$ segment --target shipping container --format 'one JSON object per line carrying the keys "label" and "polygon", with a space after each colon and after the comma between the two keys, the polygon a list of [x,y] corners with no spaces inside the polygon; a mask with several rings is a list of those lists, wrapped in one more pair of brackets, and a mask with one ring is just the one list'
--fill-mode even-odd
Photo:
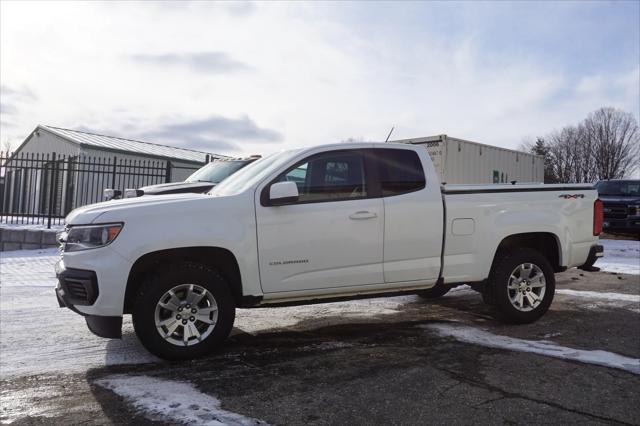
{"label": "shipping container", "polygon": [[444,135],[435,136],[389,141],[397,143],[407,143],[424,146],[431,158],[442,183],[455,184],[471,184],[504,183],[515,181],[519,183],[542,183],[544,179],[544,157],[524,152],[473,142]]}

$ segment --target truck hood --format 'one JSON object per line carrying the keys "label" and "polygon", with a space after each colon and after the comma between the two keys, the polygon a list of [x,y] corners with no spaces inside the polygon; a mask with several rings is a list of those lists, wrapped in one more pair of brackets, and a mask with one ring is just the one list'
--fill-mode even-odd
{"label": "truck hood", "polygon": [[140,188],[138,188],[144,192],[144,195],[155,195],[176,193],[195,192],[203,193],[217,185],[212,182],[205,182],[201,181],[199,182],[180,182],[160,184],[152,185]]}
{"label": "truck hood", "polygon": [[124,218],[127,214],[127,210],[143,208],[153,208],[162,205],[166,205],[178,203],[187,203],[210,198],[211,195],[190,193],[180,193],[178,194],[159,195],[151,197],[144,197],[130,198],[114,200],[87,205],[74,210],[66,217],[65,222],[70,225],[87,224],[93,223],[102,215],[108,212],[117,214],[120,213]]}

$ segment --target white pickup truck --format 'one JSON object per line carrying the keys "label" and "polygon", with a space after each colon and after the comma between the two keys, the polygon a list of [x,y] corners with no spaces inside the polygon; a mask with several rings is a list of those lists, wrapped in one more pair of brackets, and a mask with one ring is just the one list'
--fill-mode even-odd
{"label": "white pickup truck", "polygon": [[385,295],[414,293],[428,298],[442,296],[451,288],[464,283],[479,291],[500,317],[511,323],[532,323],[548,310],[554,295],[554,273],[586,264],[602,254],[602,246],[597,244],[602,222],[602,206],[592,185],[519,185],[441,186],[426,150],[409,145],[361,143],[329,145],[277,153],[248,165],[206,194],[175,194],[110,201],[78,208],[67,216],[67,229],[61,234],[62,255],[57,267],[59,303],[85,316],[89,330],[102,337],[120,338],[123,314],[132,314],[135,331],[147,349],[165,359],[184,359],[204,355],[223,342],[232,329],[236,308],[300,304]]}

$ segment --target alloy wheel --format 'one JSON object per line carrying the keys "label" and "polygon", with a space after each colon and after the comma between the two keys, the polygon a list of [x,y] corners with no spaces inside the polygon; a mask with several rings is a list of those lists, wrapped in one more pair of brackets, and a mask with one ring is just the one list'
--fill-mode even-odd
{"label": "alloy wheel", "polygon": [[155,325],[158,332],[166,341],[177,346],[190,346],[198,344],[209,336],[216,326],[218,315],[218,307],[216,301],[211,292],[203,287],[193,284],[180,284],[165,292],[156,304],[155,313]]}
{"label": "alloy wheel", "polygon": [[545,294],[546,286],[546,280],[542,269],[533,263],[523,263],[518,266],[511,272],[507,288],[509,299],[512,305],[520,311],[525,312],[531,311],[537,308],[542,302]]}

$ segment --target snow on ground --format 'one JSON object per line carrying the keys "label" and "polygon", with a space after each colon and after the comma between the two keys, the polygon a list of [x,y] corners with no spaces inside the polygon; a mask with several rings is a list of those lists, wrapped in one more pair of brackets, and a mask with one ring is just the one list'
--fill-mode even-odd
{"label": "snow on ground", "polygon": [[69,310],[59,308],[54,290],[56,283],[54,266],[58,259],[58,248],[42,250],[26,250],[0,253],[0,378],[37,374],[54,374],[62,371],[71,373],[82,372],[94,367],[112,364],[132,364],[158,361],[145,350],[133,335],[131,321],[126,317],[123,329],[124,337],[121,341],[98,338],[89,332],[83,318]]}
{"label": "snow on ground", "polygon": [[600,300],[605,300],[627,302],[640,303],[640,295],[625,294],[619,293],[604,292],[584,291],[580,291],[568,289],[556,289],[556,294],[568,295],[573,296],[586,298]]}
{"label": "snow on ground", "polygon": [[[129,315],[125,316],[123,326],[123,340],[103,339],[92,334],[87,328],[83,318],[69,310],[59,308],[54,291],[56,284],[54,266],[60,256],[56,248],[43,250],[26,250],[0,253],[0,378],[41,374],[72,373],[81,373],[91,368],[119,364],[138,364],[160,361],[144,349],[135,336]],[[257,333],[262,331],[279,329],[310,321],[318,322],[323,318],[338,317],[356,319],[397,313],[403,304],[416,300],[416,295],[282,308],[237,309],[235,332]]]}
{"label": "snow on ground", "polygon": [[619,240],[601,239],[600,244],[604,246],[604,257],[595,262],[595,266],[600,268],[604,271],[640,275],[640,241],[626,240]]}
{"label": "snow on ground", "polygon": [[581,308],[599,310],[606,307],[626,309],[640,314],[640,295],[625,294],[619,293],[575,290],[567,289],[556,289],[555,294],[560,295],[569,296],[573,298],[587,299],[583,302],[581,302]]}
{"label": "snow on ground", "polygon": [[[50,228],[47,227],[47,221],[45,218],[44,223],[28,223],[32,218],[13,217],[9,217],[3,216],[2,218],[3,222],[0,226],[0,228],[17,229],[23,229],[44,230],[51,229],[57,231],[62,231],[64,228],[64,222],[58,223],[58,219],[53,220]],[[14,222],[12,223],[3,223],[5,222]]]}
{"label": "snow on ground", "polygon": [[163,379],[147,376],[114,375],[95,381],[96,384],[112,391],[126,400],[150,420],[193,425],[251,425],[266,424],[265,422],[250,418],[222,409],[220,401],[215,397],[202,393],[189,383]]}
{"label": "snow on ground", "polygon": [[[129,315],[124,317],[123,340],[110,340],[97,337],[89,332],[83,318],[67,309],[59,309],[54,291],[56,284],[54,265],[58,259],[58,248],[42,250],[28,250],[0,253],[0,378],[39,374],[78,373],[94,367],[117,364],[133,364],[159,361],[144,349],[135,336]],[[234,330],[253,334],[268,330],[276,330],[310,322],[320,325],[338,317],[350,320],[364,319],[397,313],[404,304],[416,301],[416,296],[403,296],[281,308],[238,309]],[[605,247],[605,257],[603,261],[623,265],[626,272],[634,272],[633,265],[638,263],[638,242],[633,241],[601,240]],[[559,294],[604,300],[618,298],[613,303],[637,303],[637,296],[560,289]],[[465,285],[452,290],[448,297],[474,292]]]}
{"label": "snow on ground", "polygon": [[587,309],[601,309],[606,307],[626,309],[635,312],[640,313],[640,295],[632,294],[614,293],[595,291],[572,290],[563,288],[561,289],[556,289],[556,294],[576,298],[586,299],[585,303],[580,303],[580,307]]}
{"label": "snow on ground", "polygon": [[94,335],[87,329],[84,318],[67,309],[59,309],[55,295],[52,287],[35,286],[23,287],[0,287],[1,306],[0,315],[1,332],[0,353],[0,379],[19,376],[66,373],[81,373],[91,368],[116,364],[138,364],[159,361],[144,349],[135,337],[129,317],[125,317],[122,340],[103,339]]}
{"label": "snow on ground", "polygon": [[30,388],[26,391],[22,389],[17,391],[11,390],[4,390],[0,391],[0,405],[2,408],[3,423],[13,423],[15,420],[26,417],[54,417],[58,411],[58,407],[51,403],[41,401],[55,397],[59,397],[61,393],[58,386],[40,383],[37,388]]}
{"label": "snow on ground", "polygon": [[2,287],[24,287],[29,286],[48,287],[55,286],[55,279],[56,281],[54,266],[59,258],[59,248],[50,248],[39,250],[25,250],[4,252],[0,252],[0,283]]}
{"label": "snow on ground", "polygon": [[625,370],[640,375],[640,359],[629,358],[615,353],[599,350],[583,350],[561,346],[550,341],[534,341],[493,334],[477,328],[458,324],[430,324],[421,327],[434,331],[439,335],[445,337],[451,337],[463,342],[494,348],[533,353],[551,357],[598,365],[606,367]]}
{"label": "snow on ground", "polygon": [[244,332],[252,334],[267,330],[275,330],[290,327],[306,321],[313,321],[319,324],[323,320],[327,320],[332,317],[338,317],[354,319],[363,318],[369,318],[381,315],[395,314],[401,310],[401,306],[407,303],[415,302],[417,296],[402,296],[398,297],[381,298],[298,306],[270,308],[237,309],[236,320],[234,327]]}

